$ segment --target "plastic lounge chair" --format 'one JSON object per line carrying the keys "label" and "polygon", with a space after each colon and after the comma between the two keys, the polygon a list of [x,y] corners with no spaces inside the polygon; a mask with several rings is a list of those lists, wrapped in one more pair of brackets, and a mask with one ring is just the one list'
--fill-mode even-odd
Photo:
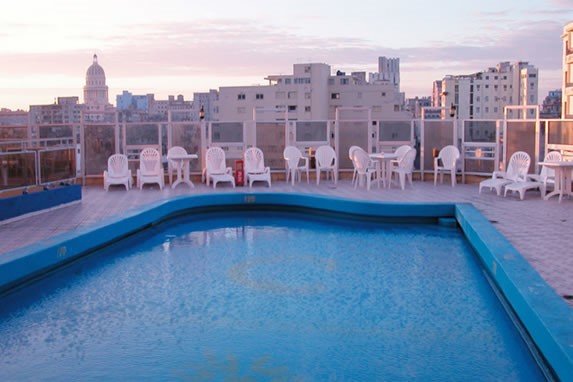
{"label": "plastic lounge chair", "polygon": [[326,175],[327,180],[330,174],[332,174],[335,184],[337,184],[338,170],[336,156],[336,154],[333,148],[327,145],[325,145],[317,148],[315,153],[316,165],[317,185],[319,185],[320,179],[320,174],[325,171]]}
{"label": "plastic lounge chair", "polygon": [[164,186],[164,173],[160,154],[155,148],[144,148],[140,154],[140,165],[137,171],[137,180],[138,188],[142,189],[144,184],[153,183],[157,183],[162,190]]}
{"label": "plastic lounge chair", "polygon": [[249,183],[249,187],[252,187],[253,182],[258,181],[262,181],[267,182],[269,189],[271,186],[271,176],[270,167],[264,165],[264,158],[263,151],[256,147],[252,147],[247,149],[244,153],[245,173],[245,180]]}
{"label": "plastic lounge chair", "polygon": [[460,153],[457,147],[452,145],[449,145],[442,148],[436,158],[434,158],[434,186],[437,182],[438,174],[440,175],[440,182],[443,183],[443,173],[449,173],[451,178],[451,186],[455,188],[456,181],[456,177],[457,161],[460,157]]}
{"label": "plastic lounge chair", "polygon": [[[528,179],[532,181],[536,181],[541,183],[540,188],[542,198],[544,197],[547,191],[548,185],[555,187],[555,170],[547,166],[542,166],[540,174],[527,174]],[[552,151],[547,153],[544,159],[544,162],[559,162],[563,160],[561,153],[557,151]]]}
{"label": "plastic lounge chair", "polygon": [[[355,189],[360,182],[360,180],[364,177],[366,181],[366,186],[367,190],[370,190],[371,182],[376,176],[379,172],[375,164],[373,164],[367,152],[360,148],[353,150],[352,158],[355,171],[356,175],[356,179],[354,183]],[[378,188],[380,188],[380,184],[378,181]]]}
{"label": "plastic lounge chair", "polygon": [[285,160],[287,169],[286,178],[286,182],[288,182],[290,177],[293,186],[298,175],[300,182],[302,175],[305,171],[307,179],[307,183],[309,183],[309,158],[303,156],[302,152],[295,146],[286,146],[283,152],[283,156]]}
{"label": "plastic lounge chair", "polygon": [[478,194],[481,193],[482,188],[487,187],[491,190],[495,189],[498,196],[501,195],[501,191],[504,186],[516,182],[525,182],[527,179],[527,174],[530,164],[530,156],[526,153],[522,151],[514,152],[511,157],[506,171],[494,171],[491,178],[480,182]]}
{"label": "plastic lounge chair", "polygon": [[[407,178],[409,182],[411,187],[413,186],[412,177],[413,170],[414,166],[414,162],[417,152],[415,148],[410,148],[402,158],[392,170],[393,175],[395,172],[399,180],[401,189],[403,190],[405,189],[406,179]],[[391,187],[391,183],[389,186]]]}
{"label": "plastic lounge chair", "polygon": [[132,187],[132,173],[128,166],[128,160],[127,156],[120,154],[115,154],[108,157],[107,169],[103,173],[104,187],[105,191],[108,191],[110,185],[124,185],[127,191]]}
{"label": "plastic lounge chair", "polygon": [[177,156],[186,155],[188,154],[186,150],[182,147],[178,146],[173,146],[175,147],[171,147],[168,151],[167,157],[168,161],[168,169],[169,183],[172,184],[173,182],[172,178],[174,173],[177,173],[178,166],[179,166],[181,162],[176,162],[169,159],[172,156]]}
{"label": "plastic lounge chair", "polygon": [[216,184],[220,182],[230,182],[235,189],[235,181],[233,176],[231,167],[226,167],[226,155],[222,148],[218,147],[210,147],[206,153],[206,165],[205,174],[207,187],[213,180],[213,187],[216,188]]}

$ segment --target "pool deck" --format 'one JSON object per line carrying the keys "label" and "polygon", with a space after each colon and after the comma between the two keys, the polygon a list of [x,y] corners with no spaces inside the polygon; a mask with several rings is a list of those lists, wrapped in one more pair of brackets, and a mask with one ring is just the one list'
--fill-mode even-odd
{"label": "pool deck", "polygon": [[573,307],[573,292],[573,252],[571,248],[573,237],[573,198],[565,197],[561,203],[554,197],[547,201],[541,199],[538,191],[527,191],[525,200],[520,201],[518,196],[498,197],[495,192],[485,191],[478,195],[478,184],[458,184],[454,189],[446,182],[434,186],[432,181],[414,181],[414,186],[403,191],[394,186],[390,189],[379,189],[374,186],[369,192],[364,188],[355,189],[349,180],[340,180],[336,186],[331,182],[322,180],[319,187],[315,182],[291,184],[276,180],[270,189],[263,183],[255,183],[252,189],[245,187],[232,188],[224,184],[219,184],[217,189],[195,182],[195,188],[191,189],[183,184],[172,190],[168,183],[162,192],[157,186],[146,186],[143,190],[133,189],[128,192],[122,187],[113,187],[106,193],[101,186],[86,186],[82,188],[82,201],[77,203],[26,217],[0,225],[0,255],[72,230],[99,222],[107,218],[144,205],[176,196],[211,193],[244,192],[278,192],[322,195],[354,199],[401,203],[416,202],[448,202],[471,203],[503,234],[539,273],[549,285]]}

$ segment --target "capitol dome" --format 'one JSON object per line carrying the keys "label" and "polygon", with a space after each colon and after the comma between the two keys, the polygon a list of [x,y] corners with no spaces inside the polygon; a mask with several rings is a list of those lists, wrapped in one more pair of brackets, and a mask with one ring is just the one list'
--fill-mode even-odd
{"label": "capitol dome", "polygon": [[108,98],[108,88],[106,85],[106,79],[104,70],[98,63],[97,55],[94,54],[92,65],[86,70],[86,82],[84,88],[84,101],[87,107],[87,111],[91,112],[102,111],[109,105]]}
{"label": "capitol dome", "polygon": [[97,56],[95,53],[93,57],[93,62],[91,66],[87,69],[86,76],[86,85],[105,85],[105,73],[102,67],[98,63]]}

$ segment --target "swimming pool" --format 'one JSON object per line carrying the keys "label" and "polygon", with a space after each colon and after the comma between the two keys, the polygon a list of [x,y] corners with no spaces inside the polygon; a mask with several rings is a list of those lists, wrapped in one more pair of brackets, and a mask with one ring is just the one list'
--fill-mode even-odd
{"label": "swimming pool", "polygon": [[[402,256],[395,263],[383,261],[385,258],[372,253],[366,256],[355,256],[369,261],[363,271],[346,272],[338,275],[337,271],[347,256],[342,256],[357,247],[355,244],[352,248],[341,251],[343,243],[352,242],[352,240],[346,239],[338,243],[335,239],[337,235],[328,235],[320,240],[296,240],[299,235],[290,238],[296,250],[299,242],[313,243],[315,249],[309,252],[324,252],[331,255],[339,252],[339,257],[318,259],[306,255],[300,258],[293,257],[293,254],[287,255],[272,246],[278,245],[277,237],[271,235],[275,239],[267,240],[267,245],[262,247],[269,248],[269,253],[252,258],[253,261],[236,259],[225,267],[218,261],[209,260],[209,255],[201,260],[193,256],[194,265],[204,267],[200,269],[208,269],[207,275],[219,274],[220,277],[214,277],[213,280],[224,280],[231,283],[214,289],[224,294],[217,297],[212,296],[205,301],[220,300],[225,303],[216,308],[212,307],[213,311],[206,308],[198,311],[194,317],[200,325],[181,326],[169,330],[171,335],[163,339],[163,345],[158,343],[136,350],[139,351],[138,356],[133,359],[149,360],[153,364],[153,354],[163,349],[162,346],[170,349],[187,349],[196,345],[197,357],[187,358],[188,351],[170,354],[168,361],[160,362],[168,365],[167,372],[171,378],[194,378],[198,369],[201,373],[214,373],[214,371],[232,373],[245,373],[244,368],[259,370],[261,373],[274,373],[274,375],[300,376],[298,374],[292,374],[293,370],[299,370],[301,360],[294,367],[286,362],[298,354],[300,359],[316,359],[312,357],[313,351],[342,365],[337,375],[325,374],[329,367],[319,366],[324,364],[318,361],[311,364],[311,369],[319,374],[310,374],[323,379],[323,377],[345,379],[346,376],[357,376],[357,378],[379,377],[381,374],[352,374],[385,370],[380,368],[385,362],[383,357],[377,353],[382,353],[394,360],[394,363],[388,362],[391,365],[402,365],[403,371],[394,366],[397,374],[388,374],[388,375],[398,375],[401,372],[411,378],[421,375],[419,370],[431,370],[429,367],[417,367],[408,360],[408,355],[415,353],[400,342],[405,333],[414,333],[420,339],[425,338],[424,335],[430,333],[435,341],[436,337],[453,344],[457,339],[463,338],[462,334],[469,333],[470,339],[464,342],[472,345],[475,341],[486,339],[486,343],[492,342],[496,344],[514,340],[498,339],[493,341],[490,333],[479,329],[471,330],[468,325],[476,325],[476,320],[468,320],[466,314],[482,318],[483,312],[479,311],[478,307],[487,307],[497,304],[491,296],[478,303],[474,303],[454,311],[456,313],[448,317],[441,324],[438,319],[448,311],[447,306],[434,306],[436,298],[423,297],[428,288],[426,286],[412,285],[412,278],[417,274],[416,280],[437,279],[440,276],[447,280],[440,288],[450,292],[448,286],[457,286],[452,289],[466,291],[463,289],[469,287],[473,280],[482,276],[459,276],[458,271],[471,263],[466,255],[466,265],[461,265],[451,259],[442,262],[433,267],[416,262],[399,262],[406,258]],[[136,317],[136,329],[126,331],[134,335],[133,338],[128,336],[123,338],[125,341],[120,341],[118,354],[143,334],[145,338],[156,338],[155,329],[149,322],[158,322],[174,321],[181,324],[182,317],[187,317],[185,313],[190,313],[179,305],[186,298],[170,298],[171,295],[177,296],[176,291],[160,289],[158,286],[172,285],[168,282],[173,273],[176,273],[177,267],[173,268],[174,264],[178,264],[171,256],[160,261],[161,262],[151,269],[164,268],[172,270],[163,276],[145,277],[136,277],[136,287],[125,288],[142,291],[133,298],[135,301],[145,301],[150,291],[145,288],[157,286],[151,289],[162,291],[165,294],[153,299],[160,301],[167,299],[171,305],[168,306],[179,312],[175,317],[168,317],[152,310],[142,317]],[[384,209],[387,216],[399,215],[403,219],[407,213],[403,211],[410,209],[409,215],[417,208],[420,210],[414,216],[421,216],[424,219],[436,220],[440,218],[455,216],[455,210],[470,209],[457,218],[462,227],[472,220],[474,211],[467,206],[431,205],[423,208],[423,206],[410,206],[402,209],[399,205],[356,204],[341,200],[326,199],[326,198],[301,198],[296,205],[306,208],[312,206],[323,210],[329,209],[340,213],[351,212],[370,215],[370,221],[377,214],[371,211],[374,209]],[[81,350],[86,346],[86,341],[98,337],[97,334],[73,337],[84,332],[75,330],[70,332],[70,327],[63,323],[63,319],[74,315],[67,312],[79,310],[81,312],[90,305],[92,290],[108,290],[109,287],[107,282],[97,287],[87,280],[83,294],[81,293],[71,300],[79,303],[60,303],[60,309],[56,309],[52,315],[56,320],[42,327],[44,331],[38,330],[38,336],[32,336],[32,340],[45,340],[38,346],[51,346],[52,336],[45,334],[50,331],[47,328],[54,329],[63,336],[71,337],[77,340],[58,352],[51,352],[51,354],[65,354],[82,363],[86,356]],[[376,276],[388,268],[398,271],[403,269],[407,270],[405,273],[397,275],[393,282],[390,276],[378,279],[378,283],[386,288],[390,284],[409,284],[410,287],[402,288],[400,293],[394,291],[389,303],[382,296],[385,289],[377,291],[373,289],[377,283],[365,281],[367,288],[346,296],[347,301],[343,297],[342,300],[336,300],[337,296],[345,296],[345,291],[352,290],[357,280],[349,283],[330,298],[339,302],[332,305],[335,308],[321,309],[319,313],[308,314],[312,319],[304,323],[305,315],[300,317],[296,314],[300,310],[304,312],[317,310],[316,296],[322,296],[329,290],[322,278],[339,280],[345,274],[364,274],[365,276],[370,273]],[[280,231],[279,226],[267,223],[261,224],[247,223],[242,225],[230,224],[231,227],[215,229],[220,234],[217,240],[209,239],[213,234],[185,234],[181,237],[174,233],[169,233],[152,246],[160,249],[164,253],[172,251],[187,240],[194,253],[199,247],[193,247],[193,245],[200,245],[203,241],[225,246],[223,238],[243,235],[245,237],[254,236],[256,231],[249,230],[250,226],[266,227],[260,231],[264,233]],[[122,223],[120,227],[129,232],[132,218],[138,220],[140,225],[153,226],[160,214],[163,218],[188,208],[182,208],[182,203],[189,203],[190,200],[186,198],[175,202],[175,206],[168,202],[155,207],[156,210],[153,214],[149,211],[153,209],[135,212],[133,215],[117,220]],[[273,320],[269,320],[276,324],[267,339],[261,340],[262,348],[247,342],[239,347],[246,348],[250,356],[240,356],[239,352],[222,352],[220,349],[229,349],[237,340],[229,334],[237,332],[237,335],[249,340],[259,328],[258,313],[265,317],[270,316]],[[416,324],[407,324],[398,319],[404,314],[394,313],[395,320],[376,320],[373,323],[369,315],[361,315],[360,308],[368,305],[368,313],[372,307],[383,309],[374,314],[375,317],[384,316],[384,312],[389,312],[396,305],[406,306],[415,312],[414,317],[419,318]],[[110,345],[103,346],[103,338],[114,322],[121,327],[123,326],[110,319],[105,319],[93,321],[85,317],[92,317],[94,314],[79,316],[84,318],[81,328],[92,327],[102,331],[102,343],[96,341],[95,347],[99,346],[110,351]],[[275,302],[273,306],[283,313],[276,316],[266,313],[259,304],[260,294],[278,295],[290,302],[283,307]],[[419,348],[416,353],[425,354],[433,362],[428,362],[433,367],[445,365],[443,359],[452,358],[449,356],[438,357],[438,354],[443,354],[436,351],[435,346],[429,346],[432,341],[426,339],[419,341]],[[242,195],[242,203],[233,200],[234,206],[256,205],[257,199],[262,203],[258,206],[266,209],[270,201],[265,195]],[[240,324],[238,330],[214,331],[212,327],[237,329],[223,318],[226,315],[243,317],[243,315],[254,314],[250,319],[245,319],[246,324],[242,326]],[[63,246],[61,241],[55,243],[56,252],[60,257],[71,256],[71,253],[80,249],[74,248],[78,243],[69,240],[64,240],[68,244]],[[259,299],[249,299],[238,295],[234,298],[226,296],[232,285],[258,293]],[[112,231],[118,234],[119,225],[114,228],[114,222],[108,222],[85,233],[88,238],[93,232],[98,232],[97,237],[109,235]],[[40,288],[41,291],[55,289],[58,295],[59,281],[56,280],[53,287],[39,287],[40,284],[31,287],[28,292],[23,291],[17,293],[30,293],[28,304],[38,304],[39,290],[34,291],[33,288]],[[357,353],[365,359],[366,355],[377,354],[378,358],[368,358],[375,366],[359,369],[356,365],[359,361],[353,361],[349,354]],[[276,350],[278,332],[286,331],[291,334],[286,338],[296,342],[285,345],[283,349]],[[342,325],[340,322],[351,324],[354,319],[342,318],[339,321],[333,319],[338,316],[338,310],[347,311],[350,310],[358,315],[350,315],[345,317],[357,317],[358,326]],[[246,304],[250,308],[240,313],[225,311],[222,307],[237,305],[236,301],[249,302]],[[491,351],[468,352],[466,362],[459,362],[460,365],[474,361],[479,366],[480,354],[491,354]],[[88,260],[80,263],[85,267],[79,274],[98,272],[98,266],[87,265],[100,256],[89,257]],[[508,252],[504,249],[506,259],[501,258],[501,263],[496,263],[495,270],[492,274],[495,277],[506,273],[503,261],[515,261],[515,259],[507,259]],[[109,249],[105,251],[113,261],[131,261],[137,255],[117,255],[109,252]],[[78,271],[76,265],[58,273],[58,279],[66,272],[71,274],[71,280],[83,280],[83,276],[74,275]],[[385,240],[376,240],[367,247],[377,248],[376,246],[381,245],[375,253],[384,253],[383,248],[389,244]],[[454,241],[450,235],[452,230],[443,226],[432,226],[447,236],[441,240]],[[306,301],[306,309],[286,309],[298,299]],[[115,297],[120,303],[113,305],[117,307],[129,306],[131,297]],[[235,245],[228,245],[227,249],[218,248],[214,254],[231,253],[233,248],[239,241],[230,241]],[[194,341],[193,344],[187,343],[186,336],[178,336],[176,333],[193,333],[192,338],[198,338],[197,345]],[[110,280],[125,280],[125,274],[120,271],[113,272]],[[300,347],[295,346],[307,342],[308,357],[301,357]],[[212,344],[218,336],[223,345],[201,348],[198,344]],[[11,337],[12,343],[19,346],[20,342],[26,342],[26,336]],[[73,368],[73,361],[61,365],[56,371],[63,372],[64,370]],[[189,287],[192,290],[210,291],[212,288],[194,285]],[[318,334],[315,331],[315,326],[327,327],[327,334]],[[39,306],[35,316],[48,312],[46,305]],[[436,269],[429,277],[421,277],[425,269]],[[341,349],[340,342],[348,342],[352,351]],[[295,228],[309,224],[308,219],[302,222],[299,219],[294,226]],[[194,199],[193,208],[215,203],[212,199],[209,203],[197,205],[197,199]],[[117,312],[112,309],[111,315],[130,315],[122,310]],[[115,362],[122,365],[126,360],[120,360],[120,356],[112,357]],[[431,324],[429,329],[421,324],[434,323],[437,330],[432,330]],[[104,296],[115,296],[114,288],[105,293]],[[455,324],[451,320],[458,317],[466,319]],[[304,278],[291,283],[293,277],[304,275]],[[178,279],[175,285],[187,284],[184,281],[187,279]],[[286,273],[277,273],[277,269],[291,269]],[[313,337],[328,338],[324,341],[314,341]],[[385,346],[394,351],[378,352]],[[141,236],[133,236],[131,241],[140,241]],[[305,335],[299,338],[292,334],[301,332]],[[372,235],[379,238],[384,229]],[[432,313],[431,320],[421,314]],[[363,224],[353,219],[352,226]],[[412,272],[412,264],[416,265],[417,272]],[[155,320],[137,320],[137,318],[152,318]],[[238,253],[248,252],[248,246]],[[351,263],[346,265],[344,268],[353,268]],[[451,330],[459,326],[465,330]],[[432,375],[440,376],[438,369]],[[286,244],[281,244],[281,248],[288,248]],[[481,244],[472,244],[479,249]],[[299,273],[301,266],[306,271]],[[369,347],[363,344],[368,343],[375,347]],[[449,299],[454,299],[453,295],[448,294]],[[497,239],[494,237],[489,237],[489,241]],[[501,329],[502,334],[509,330]],[[7,297],[16,296],[14,292]],[[520,367],[513,371],[519,373]],[[203,221],[200,226],[208,225]],[[80,242],[86,242],[86,236]],[[114,251],[119,249],[116,243]],[[406,294],[403,299],[397,297]],[[110,313],[104,310],[104,316]],[[407,235],[414,235],[414,230]],[[324,314],[325,309],[331,314]],[[284,374],[290,369],[291,374]],[[294,319],[286,320],[287,316]],[[359,252],[365,252],[361,247]],[[375,266],[385,266],[377,269]],[[309,230],[311,233],[318,229]],[[472,227],[481,222],[474,223]],[[246,243],[252,243],[246,239]],[[470,237],[474,234],[469,232]],[[521,353],[510,351],[510,353]],[[90,245],[98,244],[93,242]],[[1,272],[4,267],[0,267]],[[489,365],[491,361],[486,362]]]}

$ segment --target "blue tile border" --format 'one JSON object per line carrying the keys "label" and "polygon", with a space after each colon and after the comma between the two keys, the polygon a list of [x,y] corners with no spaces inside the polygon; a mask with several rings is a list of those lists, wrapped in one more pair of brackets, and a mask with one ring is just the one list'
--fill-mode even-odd
{"label": "blue tile border", "polygon": [[471,204],[457,203],[395,203],[352,200],[325,196],[278,193],[228,193],[182,196],[159,202],[126,212],[91,226],[82,228],[5,254],[0,257],[0,294],[5,293],[28,279],[41,275],[47,271],[149,226],[157,224],[171,216],[201,208],[220,206],[287,206],[317,209],[340,213],[377,217],[400,217],[433,218],[437,221],[448,221],[454,217],[486,269],[557,376],[564,381],[570,379],[573,374],[573,311],[541,277],[503,235]]}

